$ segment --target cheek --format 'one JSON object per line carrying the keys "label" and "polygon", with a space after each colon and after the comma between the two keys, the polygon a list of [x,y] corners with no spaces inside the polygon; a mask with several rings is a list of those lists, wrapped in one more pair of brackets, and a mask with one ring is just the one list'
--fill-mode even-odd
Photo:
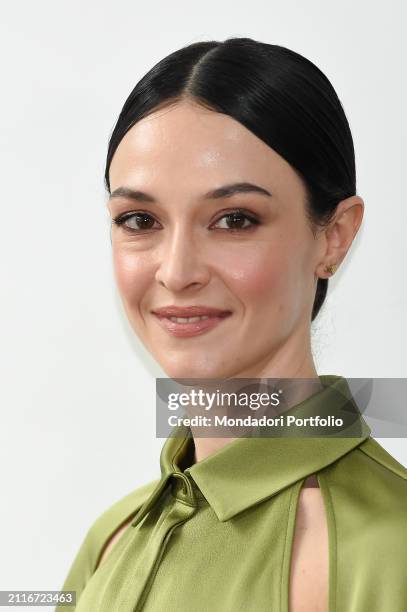
{"label": "cheek", "polygon": [[247,249],[243,248],[233,249],[233,252],[224,253],[222,259],[223,278],[226,280],[234,294],[247,303],[253,301],[257,307],[262,299],[269,300],[272,295],[276,302],[290,289],[289,279],[292,274],[293,258],[285,247],[271,246],[267,241],[256,244],[251,244]]}
{"label": "cheek", "polygon": [[147,287],[150,278],[149,269],[149,265],[150,257],[144,254],[138,253],[136,257],[135,253],[117,248],[113,250],[113,266],[117,287],[123,299],[126,303],[134,303],[138,301],[144,293]]}

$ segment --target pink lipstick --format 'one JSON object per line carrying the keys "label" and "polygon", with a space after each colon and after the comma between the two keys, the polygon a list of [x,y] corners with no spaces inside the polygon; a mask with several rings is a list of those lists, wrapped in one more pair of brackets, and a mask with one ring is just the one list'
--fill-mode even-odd
{"label": "pink lipstick", "polygon": [[173,335],[179,337],[190,337],[204,333],[219,325],[223,321],[232,314],[231,311],[207,306],[189,306],[185,307],[171,306],[168,306],[155,309],[152,312],[156,317],[161,327]]}

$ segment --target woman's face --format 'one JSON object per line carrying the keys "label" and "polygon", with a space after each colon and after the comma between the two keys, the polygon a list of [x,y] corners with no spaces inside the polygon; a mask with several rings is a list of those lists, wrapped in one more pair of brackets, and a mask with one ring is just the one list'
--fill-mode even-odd
{"label": "woman's face", "polygon": [[[184,102],[159,110],[139,122],[128,131],[117,148],[110,167],[111,197],[107,204],[112,218],[122,217],[123,224],[112,226],[112,243],[115,277],[128,319],[135,332],[168,376],[175,378],[210,378],[257,377],[273,363],[292,366],[304,358],[308,349],[309,328],[317,277],[315,273],[321,253],[305,216],[305,190],[297,174],[283,158],[233,118],[201,107],[194,103]],[[208,310],[203,321],[178,323],[153,313],[158,309],[171,306],[182,308],[195,306],[219,309],[221,316],[214,317]],[[236,184],[249,184],[260,189],[249,188],[224,191],[220,189]]]}

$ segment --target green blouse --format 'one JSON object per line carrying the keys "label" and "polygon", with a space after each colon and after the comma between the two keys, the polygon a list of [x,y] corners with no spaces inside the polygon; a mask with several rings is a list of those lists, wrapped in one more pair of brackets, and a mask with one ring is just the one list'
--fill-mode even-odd
{"label": "green blouse", "polygon": [[[76,591],[76,612],[259,612],[288,612],[289,574],[298,498],[306,477],[316,473],[326,509],[329,544],[329,612],[407,612],[407,469],[395,460],[370,434],[370,430],[358,411],[362,426],[353,437],[280,437],[238,438],[199,462],[193,463],[194,444],[190,429],[182,424],[176,435],[165,440],[160,457],[161,478],[138,488],[101,514],[89,529],[66,578],[63,589]],[[323,389],[293,408],[301,417],[312,412],[331,414],[337,412],[337,392],[351,394],[346,379],[339,376],[319,376]],[[133,518],[100,566],[99,561],[109,540],[118,529]],[[62,612],[67,606],[59,606],[55,612]]]}

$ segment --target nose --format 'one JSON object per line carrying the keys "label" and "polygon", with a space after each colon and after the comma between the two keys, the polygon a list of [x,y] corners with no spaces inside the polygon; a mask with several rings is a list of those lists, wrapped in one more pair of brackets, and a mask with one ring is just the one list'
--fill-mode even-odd
{"label": "nose", "polygon": [[168,236],[161,246],[158,266],[155,277],[157,282],[162,286],[173,292],[178,292],[189,287],[194,287],[198,288],[204,286],[209,282],[210,275],[209,266],[204,262],[203,248],[192,234],[184,229],[180,227],[172,234]]}

